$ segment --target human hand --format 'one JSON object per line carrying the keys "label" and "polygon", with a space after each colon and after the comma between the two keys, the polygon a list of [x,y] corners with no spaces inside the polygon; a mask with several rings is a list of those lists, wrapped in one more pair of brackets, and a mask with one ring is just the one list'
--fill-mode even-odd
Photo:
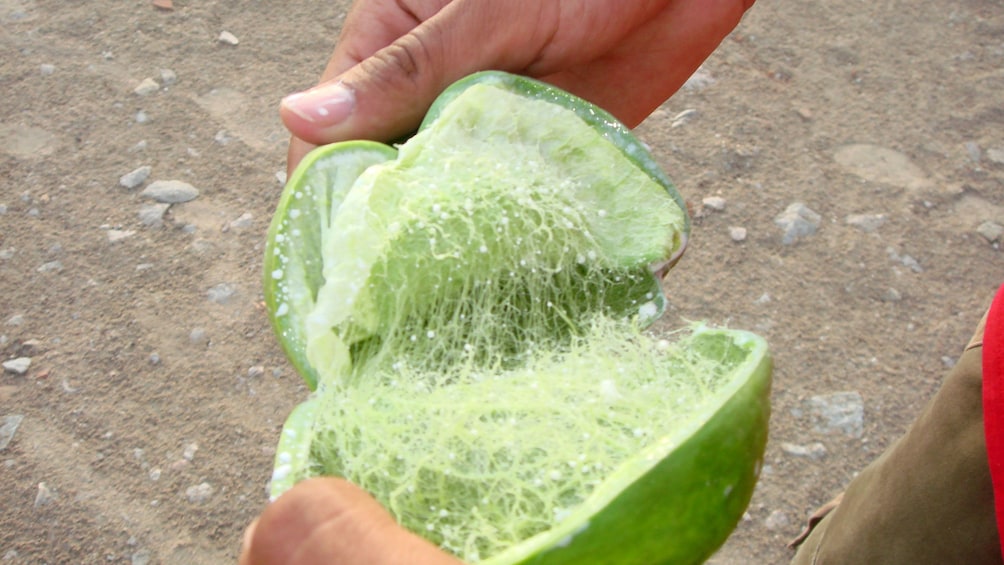
{"label": "human hand", "polygon": [[345,480],[332,478],[318,478],[301,482],[278,498],[248,528],[245,534],[239,565],[411,565],[462,565],[457,559],[441,551],[429,542],[405,530],[366,492]]}
{"label": "human hand", "polygon": [[318,86],[284,99],[279,109],[282,120],[293,135],[287,161],[290,172],[315,145],[351,139],[393,140],[415,129],[437,95],[456,80],[476,71],[494,69],[532,76],[561,87],[606,109],[632,128],[672,95],[735,27],[754,0],[434,0],[357,0],[347,16],[337,45]]}

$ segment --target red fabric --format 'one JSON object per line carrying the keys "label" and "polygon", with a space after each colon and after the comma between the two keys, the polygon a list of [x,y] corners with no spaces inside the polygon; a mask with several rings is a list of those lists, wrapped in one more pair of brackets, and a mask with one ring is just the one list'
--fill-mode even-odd
{"label": "red fabric", "polygon": [[[983,386],[983,405],[984,423],[988,458],[993,486],[998,531],[1004,536],[1004,285],[998,291],[990,308],[984,332],[982,356]],[[1002,542],[1002,556],[1004,556],[1004,542]]]}

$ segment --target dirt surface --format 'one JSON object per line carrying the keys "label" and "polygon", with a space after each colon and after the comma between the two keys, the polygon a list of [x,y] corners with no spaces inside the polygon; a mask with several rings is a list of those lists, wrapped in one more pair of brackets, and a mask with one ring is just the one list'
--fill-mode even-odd
{"label": "dirt surface", "polygon": [[[157,10],[148,2],[0,0],[0,85],[0,358],[31,360],[23,375],[16,364],[0,375],[0,417],[24,416],[0,458],[0,559],[5,563],[124,563],[213,564],[235,562],[241,530],[263,507],[279,425],[307,392],[278,349],[262,306],[260,274],[265,232],[281,188],[286,136],[276,116],[278,99],[313,83],[329,54],[346,2],[268,1],[175,1],[174,11]],[[812,509],[828,499],[908,427],[965,343],[1004,274],[1004,260],[992,232],[1004,222],[1004,7],[999,0],[761,1],[690,84],[637,130],[698,212],[689,251],[666,282],[673,304],[663,329],[693,318],[756,331],[770,340],[776,363],[771,437],[762,480],[744,520],[713,563],[784,563],[792,555],[783,547]],[[796,201],[819,214],[817,231],[785,245],[775,218]],[[852,425],[834,429],[813,416],[812,396],[859,393],[862,419],[854,422],[856,395],[842,395]],[[199,189],[198,198],[160,211],[140,191],[161,180],[181,180]],[[151,176],[133,189],[120,185],[120,177],[147,165]],[[851,214],[877,215],[861,226],[847,221]],[[155,81],[148,94],[133,92],[148,77]],[[240,42],[219,41],[225,30]]]}

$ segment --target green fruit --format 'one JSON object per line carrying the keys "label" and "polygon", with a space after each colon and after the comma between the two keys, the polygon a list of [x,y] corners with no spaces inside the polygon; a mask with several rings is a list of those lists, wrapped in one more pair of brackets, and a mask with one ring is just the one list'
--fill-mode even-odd
{"label": "green fruit", "polygon": [[315,393],[288,417],[278,448],[271,492],[276,497],[298,481],[316,475],[341,475],[371,492],[405,526],[465,560],[489,563],[696,563],[721,545],[749,503],[766,441],[771,361],[764,340],[746,332],[691,326],[671,342],[643,331],[665,308],[659,278],[682,253],[690,227],[681,198],[645,148],[609,114],[552,86],[503,73],[474,74],[447,89],[433,106],[417,134],[397,149],[367,141],[335,144],[312,151],[289,180],[270,230],[266,255],[265,295],[273,325],[287,356]]}

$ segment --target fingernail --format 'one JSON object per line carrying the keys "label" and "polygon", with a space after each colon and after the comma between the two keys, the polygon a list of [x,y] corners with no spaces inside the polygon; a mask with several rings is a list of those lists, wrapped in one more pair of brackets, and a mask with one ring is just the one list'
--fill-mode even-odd
{"label": "fingernail", "polygon": [[340,82],[319,86],[303,92],[290,95],[282,100],[281,105],[301,118],[309,122],[322,126],[332,126],[345,120],[351,113],[354,107],[355,99],[354,93]]}

